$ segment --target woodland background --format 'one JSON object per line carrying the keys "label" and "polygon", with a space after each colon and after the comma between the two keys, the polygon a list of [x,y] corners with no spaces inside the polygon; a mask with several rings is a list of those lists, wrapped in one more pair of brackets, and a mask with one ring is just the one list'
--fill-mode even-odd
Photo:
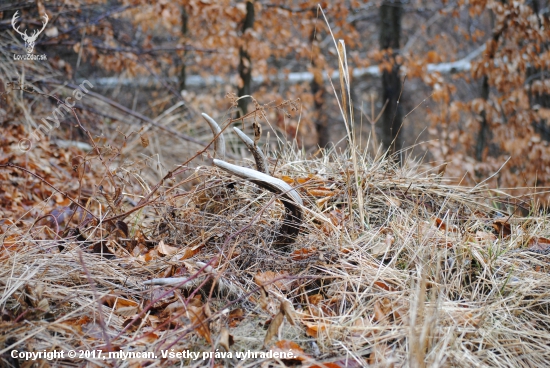
{"label": "woodland background", "polygon": [[[382,1],[198,1],[109,1],[87,0],[39,1],[4,1],[0,6],[0,30],[6,35],[12,33],[11,18],[19,9],[22,30],[39,28],[42,14],[47,13],[50,20],[45,32],[38,39],[35,53],[47,53],[49,66],[62,73],[63,82],[90,80],[101,93],[146,116],[156,118],[168,106],[176,106],[177,118],[162,123],[194,135],[201,134],[199,111],[216,117],[246,114],[253,104],[249,98],[239,99],[237,112],[230,110],[231,101],[226,94],[250,95],[267,110],[270,125],[311,153],[333,144],[345,146],[345,127],[329,77],[338,71],[336,50],[320,8],[324,11],[335,38],[344,39],[352,72],[351,91],[358,142],[373,153],[394,152],[413,146],[414,150],[400,155],[412,155],[458,183],[472,185],[498,172],[487,184],[495,187],[516,189],[515,194],[526,194],[537,188],[548,186],[550,178],[549,126],[550,100],[549,2],[545,0],[506,1],[501,0],[441,1],[404,0]],[[90,108],[84,102],[78,105],[85,119],[93,123],[92,134],[101,137],[112,117]],[[164,145],[185,147],[189,142],[175,139],[165,132]],[[180,161],[159,149],[157,153],[169,164]],[[6,51],[21,52],[20,46],[10,45]],[[79,140],[78,132],[73,131],[70,139]],[[63,135],[66,128],[52,134]]]}

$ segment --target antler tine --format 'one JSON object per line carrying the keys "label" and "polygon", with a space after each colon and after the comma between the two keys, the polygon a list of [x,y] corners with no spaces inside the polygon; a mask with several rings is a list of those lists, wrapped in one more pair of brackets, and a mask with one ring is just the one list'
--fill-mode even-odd
{"label": "antler tine", "polygon": [[234,126],[233,130],[251,152],[255,160],[256,164],[257,170],[265,174],[269,175],[269,172],[266,158],[261,150],[254,142],[254,141],[238,128]]}
{"label": "antler tine", "polygon": [[18,11],[16,11],[12,18],[12,26],[16,32],[20,34],[20,35],[24,35],[27,36],[26,34],[26,30],[25,29],[25,33],[23,33],[19,31],[19,27],[16,28],[17,19],[19,18],[18,13]]}
{"label": "antler tine", "polygon": [[225,157],[225,140],[221,129],[214,119],[204,113],[202,113],[203,118],[206,120],[210,127],[215,138],[214,149],[218,157],[223,158]]}
{"label": "antler tine", "polygon": [[43,27],[40,31],[39,33],[41,33],[45,28],[48,23],[49,18],[47,14],[45,13],[43,17],[44,19],[45,17],[45,22],[43,22]]}
{"label": "antler tine", "polygon": [[40,31],[36,30],[34,30],[32,35],[31,38],[33,37],[37,37],[40,33],[42,33],[46,26],[48,22],[49,18],[47,14],[44,14],[43,18],[45,18],[45,22],[43,22],[43,26],[41,30]]}
{"label": "antler tine", "polygon": [[294,242],[300,231],[302,220],[302,210],[303,202],[297,191],[285,182],[279,179],[252,169],[247,168],[231,164],[221,160],[214,159],[213,164],[229,173],[251,182],[263,188],[281,196],[281,200],[285,208],[285,218],[281,230],[281,235],[276,239],[274,243],[277,248],[287,251],[289,245]]}

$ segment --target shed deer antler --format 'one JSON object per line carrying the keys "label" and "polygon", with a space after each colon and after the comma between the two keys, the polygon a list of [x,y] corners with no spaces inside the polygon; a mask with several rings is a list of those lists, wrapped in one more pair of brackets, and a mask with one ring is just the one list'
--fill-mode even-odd
{"label": "shed deer antler", "polygon": [[27,30],[24,32],[19,31],[19,27],[16,27],[16,23],[18,18],[18,11],[12,16],[12,26],[17,33],[21,35],[25,43],[25,48],[26,46],[27,53],[32,53],[34,48],[37,37],[42,33],[45,28],[47,24],[49,19],[47,14],[44,15],[45,22],[43,22],[43,26],[40,31],[34,30],[32,35],[28,36],[26,32]]}
{"label": "shed deer antler", "polygon": [[[288,250],[288,246],[294,242],[300,231],[302,220],[302,210],[303,202],[297,191],[285,182],[277,178],[270,176],[265,156],[259,147],[255,144],[253,140],[235,126],[234,131],[252,153],[255,160],[258,171],[252,169],[234,165],[218,159],[213,159],[213,164],[218,167],[229,173],[251,182],[262,188],[270,191],[281,196],[281,200],[285,208],[285,217],[283,221],[283,225],[280,230],[281,234],[274,242],[274,245],[281,250]],[[209,124],[216,139],[215,146],[216,153],[222,147],[225,141],[220,128],[216,122],[207,115],[203,113],[202,115]],[[225,147],[222,152],[225,154]]]}
{"label": "shed deer antler", "polygon": [[215,138],[214,146],[214,150],[219,158],[225,158],[225,140],[221,129],[215,120],[208,115],[204,113],[202,113],[203,118],[206,120],[210,127]]}
{"label": "shed deer antler", "polygon": [[303,202],[297,191],[285,182],[279,179],[252,169],[234,165],[218,159],[213,160],[214,165],[224,170],[229,173],[251,182],[263,188],[281,196],[281,200],[285,208],[285,217],[280,231],[281,235],[275,240],[274,245],[281,250],[288,250],[288,246],[294,242],[300,230],[302,219],[302,208]]}
{"label": "shed deer antler", "polygon": [[251,152],[255,160],[256,164],[257,170],[265,174],[269,175],[268,165],[265,156],[261,150],[254,142],[254,141],[239,129],[236,127],[234,127],[233,130],[241,140],[247,147]]}

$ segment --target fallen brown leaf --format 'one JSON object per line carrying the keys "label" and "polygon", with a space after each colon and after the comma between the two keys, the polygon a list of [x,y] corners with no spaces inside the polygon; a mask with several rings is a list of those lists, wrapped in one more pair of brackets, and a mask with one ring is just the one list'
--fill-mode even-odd
{"label": "fallen brown leaf", "polygon": [[330,197],[335,195],[337,193],[327,188],[321,187],[317,187],[319,188],[315,188],[307,189],[308,194],[309,194],[315,197]]}
{"label": "fallen brown leaf", "polygon": [[236,327],[244,318],[244,311],[242,308],[238,308],[231,311],[230,312],[228,316],[228,320],[230,328],[231,327]]}
{"label": "fallen brown leaf", "polygon": [[157,248],[158,253],[162,255],[165,255],[170,256],[176,254],[179,249],[176,247],[165,244],[163,240],[161,240],[158,245]]}
{"label": "fallen brown leaf", "polygon": [[296,261],[306,259],[314,255],[317,251],[318,250],[314,247],[309,247],[311,248],[304,248],[298,249],[292,252],[291,254],[291,258]]}
{"label": "fallen brown leaf", "polygon": [[275,288],[284,291],[289,290],[291,283],[292,282],[284,278],[289,275],[287,272],[276,273],[272,271],[267,271],[265,272],[261,272],[257,273],[254,277],[256,284],[260,286],[264,286],[266,289],[270,289]]}
{"label": "fallen brown leaf", "polygon": [[503,218],[499,218],[494,220],[492,226],[501,238],[505,238],[511,235],[511,224],[506,221],[508,220]]}
{"label": "fallen brown leaf", "polygon": [[322,295],[320,294],[313,294],[315,295],[308,296],[308,302],[313,305],[317,305],[318,303],[324,299]]}
{"label": "fallen brown leaf", "polygon": [[282,340],[275,343],[274,347],[269,350],[282,352],[291,353],[295,358],[297,360],[303,361],[307,359],[307,356],[302,348],[296,343],[292,341],[286,340]]}
{"label": "fallen brown leaf", "polygon": [[269,326],[264,339],[264,347],[267,347],[271,340],[278,336],[282,327],[284,320],[284,313],[280,311],[272,320]]}
{"label": "fallen brown leaf", "polygon": [[228,329],[226,327],[222,327],[220,333],[219,345],[223,347],[226,351],[230,351],[230,347],[234,344],[234,340],[232,335],[230,334]]}

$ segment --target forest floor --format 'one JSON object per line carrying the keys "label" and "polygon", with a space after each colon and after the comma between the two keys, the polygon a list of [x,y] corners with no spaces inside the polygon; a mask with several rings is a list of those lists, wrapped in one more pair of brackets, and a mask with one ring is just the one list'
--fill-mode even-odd
{"label": "forest floor", "polygon": [[[520,218],[518,205],[529,212],[529,204],[483,185],[472,187],[452,185],[406,156],[402,165],[355,149],[339,152],[334,149],[308,156],[291,143],[279,141],[269,161],[269,173],[292,186],[303,202],[299,207],[302,217],[297,236],[286,249],[276,245],[286,214],[282,198],[211,165],[212,149],[196,155],[182,153],[181,165],[165,170],[162,162],[142,160],[135,147],[147,148],[151,140],[136,123],[134,134],[119,134],[118,140],[87,134],[88,119],[70,120],[82,136],[80,141],[41,138],[28,150],[20,150],[33,131],[21,122],[30,116],[47,116],[56,106],[56,101],[40,94],[64,95],[74,88],[51,89],[45,78],[24,85],[7,83],[17,79],[18,71],[6,69],[3,82],[2,129],[0,140],[0,286],[1,293],[0,354],[3,366],[29,367],[24,353],[43,353],[34,363],[40,366],[156,367],[177,366],[301,366],[308,367],[415,366],[500,367],[547,366],[550,361],[549,272],[550,220],[534,212]],[[240,150],[231,150],[232,161],[251,168],[253,161],[241,158]],[[63,350],[64,357],[43,354]],[[101,111],[116,114],[114,106]]]}

